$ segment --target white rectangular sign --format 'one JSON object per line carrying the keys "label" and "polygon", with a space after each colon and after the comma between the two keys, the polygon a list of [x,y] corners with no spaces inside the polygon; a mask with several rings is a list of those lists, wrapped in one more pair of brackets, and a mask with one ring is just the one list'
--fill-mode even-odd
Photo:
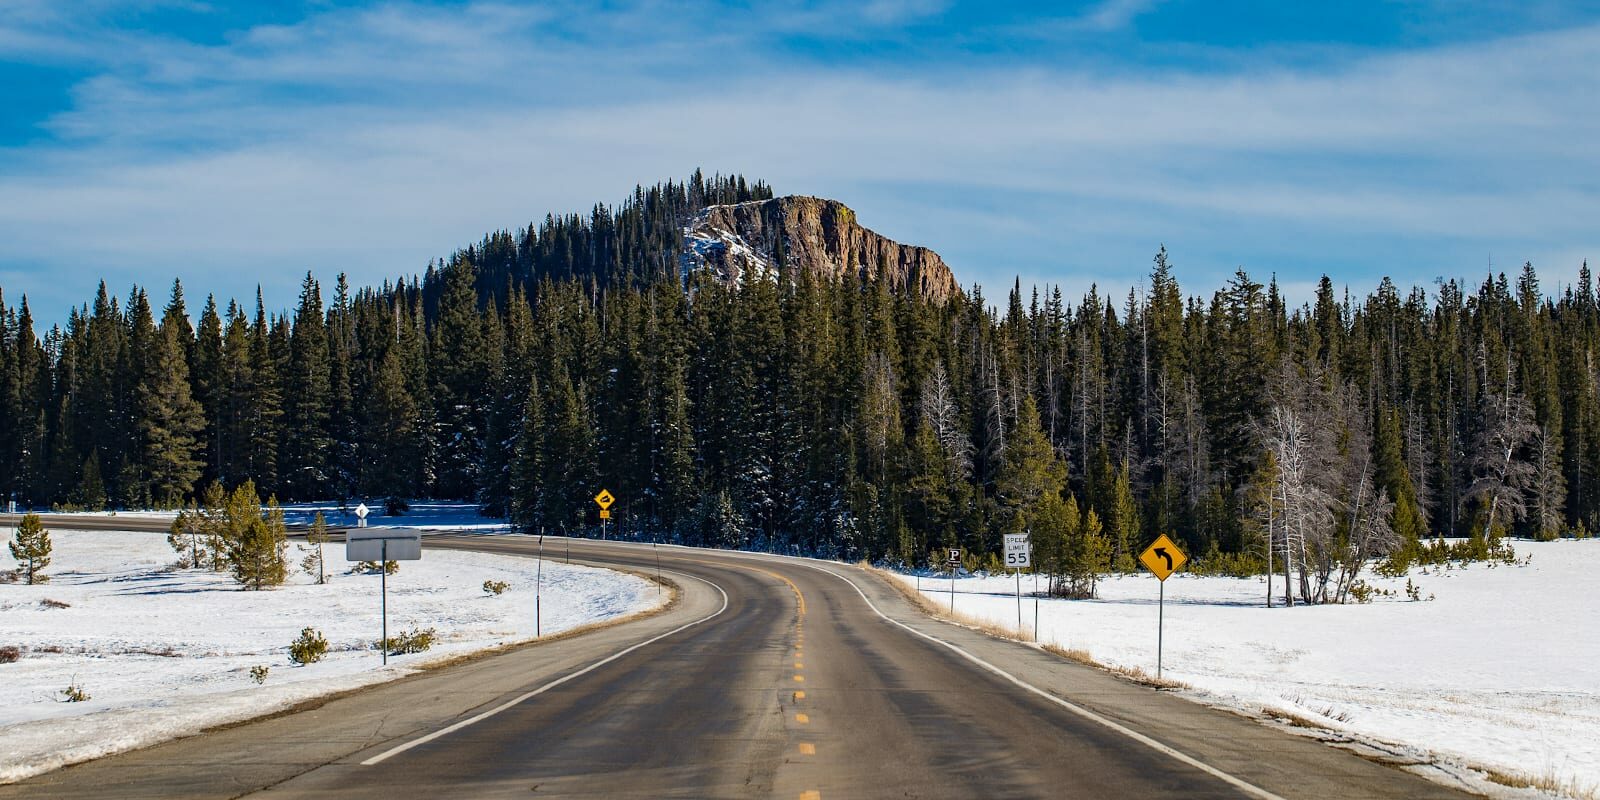
{"label": "white rectangular sign", "polygon": [[395,528],[366,528],[347,530],[346,535],[346,561],[421,560],[421,531],[417,529]]}
{"label": "white rectangular sign", "polygon": [[1010,568],[1020,568],[1030,566],[1031,547],[1028,534],[1005,534],[1004,539],[1004,547],[1005,567]]}

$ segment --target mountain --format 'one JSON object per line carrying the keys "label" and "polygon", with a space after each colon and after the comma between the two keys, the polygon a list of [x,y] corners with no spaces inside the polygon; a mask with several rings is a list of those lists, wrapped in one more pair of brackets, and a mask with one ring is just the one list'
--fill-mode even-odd
{"label": "mountain", "polygon": [[870,279],[885,274],[895,291],[914,291],[941,304],[961,291],[949,267],[936,252],[924,247],[901,244],[860,225],[853,210],[835,200],[805,196],[783,197],[709,206],[696,213],[685,226],[680,265],[685,272],[707,268],[730,282],[738,280],[749,270],[771,275],[778,265],[836,280],[862,272]]}

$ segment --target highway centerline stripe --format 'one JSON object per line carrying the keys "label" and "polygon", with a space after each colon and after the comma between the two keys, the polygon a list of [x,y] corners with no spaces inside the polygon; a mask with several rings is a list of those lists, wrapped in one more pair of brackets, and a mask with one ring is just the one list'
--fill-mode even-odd
{"label": "highway centerline stripe", "polygon": [[502,712],[565,683],[575,679],[646,646],[708,621],[724,613],[730,605],[727,593],[718,585],[705,579],[674,572],[668,572],[677,577],[692,578],[708,585],[717,590],[722,597],[722,605],[716,612],[631,646],[580,670],[558,678],[489,710],[393,748],[360,762],[361,766],[372,766],[404,752],[470,726]]}
{"label": "highway centerline stripe", "polygon": [[809,724],[809,718],[807,714],[800,713],[796,714],[796,724]]}
{"label": "highway centerline stripe", "polygon": [[801,755],[816,755],[816,750],[815,745],[811,743],[801,743],[798,748]]}
{"label": "highway centerline stripe", "polygon": [[886,615],[871,601],[853,580],[830,569],[798,561],[803,566],[826,573],[843,581],[854,589],[872,611],[883,620],[917,636],[947,648],[967,660],[1019,687],[1088,720],[1095,722],[1124,735],[1161,753],[1221,780],[1230,785],[1262,800],[1286,800],[1280,796],[1224,772],[1161,742],[1090,710],[1038,688],[952,643],[918,630]]}

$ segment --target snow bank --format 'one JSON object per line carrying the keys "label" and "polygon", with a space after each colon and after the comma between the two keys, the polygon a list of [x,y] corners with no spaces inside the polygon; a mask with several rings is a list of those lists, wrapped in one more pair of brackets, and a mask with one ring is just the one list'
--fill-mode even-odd
{"label": "snow bank", "polygon": [[[403,515],[385,516],[382,498],[364,501],[369,508],[368,527],[405,527],[444,531],[509,532],[513,529],[506,519],[482,516],[473,504],[442,501],[411,501],[409,510]],[[363,501],[354,499],[342,504],[334,501],[296,503],[283,506],[287,523],[309,525],[317,512],[321,512],[330,527],[355,527],[358,521],[353,510]],[[89,516],[98,518],[175,519],[177,511],[135,511],[73,512],[70,516]]]}
{"label": "snow bank", "polygon": [[[379,576],[348,574],[342,544],[325,545],[330,584],[322,585],[296,568],[287,586],[260,592],[242,591],[227,574],[173,569],[175,557],[163,534],[51,530],[55,554],[46,585],[0,584],[0,647],[18,645],[23,655],[16,663],[0,664],[0,782],[15,780],[66,764],[197,732],[203,728],[268,713],[309,698],[400,677],[441,658],[533,638],[535,562],[527,558],[427,549],[421,561],[405,562],[389,580],[389,632],[434,626],[440,638],[427,653],[392,657],[386,669],[372,643],[379,638]],[[651,608],[658,603],[656,589],[643,579],[611,571],[545,561],[543,574],[542,629],[545,635]],[[331,648],[321,663],[296,668],[287,659],[287,647],[305,625],[320,629]],[[92,698],[85,702],[63,703],[61,692],[71,683],[82,687]],[[511,584],[503,596],[487,596],[481,586],[488,579]],[[294,566],[312,546],[293,542],[288,549]],[[254,683],[249,670],[258,665],[271,668],[264,685]],[[0,568],[12,566],[7,554]]]}
{"label": "snow bank", "polygon": [[[1600,786],[1600,632],[1594,621],[1592,580],[1600,571],[1600,541],[1514,542],[1518,556],[1532,556],[1528,566],[1478,564],[1446,570],[1430,568],[1395,580],[1366,575],[1368,583],[1395,593],[1366,605],[1264,608],[1265,580],[1174,575],[1166,584],[1164,677],[1190,685],[1196,698],[1253,712],[1265,709],[1296,714],[1334,729],[1386,742],[1413,746],[1475,765],[1524,774],[1581,790]],[[1107,665],[1155,670],[1158,583],[1148,574],[1115,577],[1101,584],[1099,600],[1042,600],[1039,613],[1040,641],[1085,651]],[[1009,575],[957,579],[955,611],[1011,627],[1016,625],[1015,582]],[[948,608],[950,581],[926,576],[920,580],[922,593]],[[1023,626],[1032,632],[1034,599],[1024,576]],[[1420,602],[1407,598],[1407,579],[1419,588]]]}

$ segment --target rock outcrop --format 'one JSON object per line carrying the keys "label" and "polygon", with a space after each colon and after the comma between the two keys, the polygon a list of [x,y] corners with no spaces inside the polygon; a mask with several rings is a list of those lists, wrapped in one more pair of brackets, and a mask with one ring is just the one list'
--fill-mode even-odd
{"label": "rock outcrop", "polygon": [[736,281],[750,271],[774,276],[779,268],[816,274],[835,280],[864,273],[868,278],[886,274],[894,291],[915,291],[940,304],[961,293],[951,271],[938,254],[927,248],[900,244],[858,224],[853,211],[837,201],[805,196],[788,196],[768,200],[707,207],[693,217],[685,229],[685,247],[681,262],[685,272],[710,268],[725,280]]}

